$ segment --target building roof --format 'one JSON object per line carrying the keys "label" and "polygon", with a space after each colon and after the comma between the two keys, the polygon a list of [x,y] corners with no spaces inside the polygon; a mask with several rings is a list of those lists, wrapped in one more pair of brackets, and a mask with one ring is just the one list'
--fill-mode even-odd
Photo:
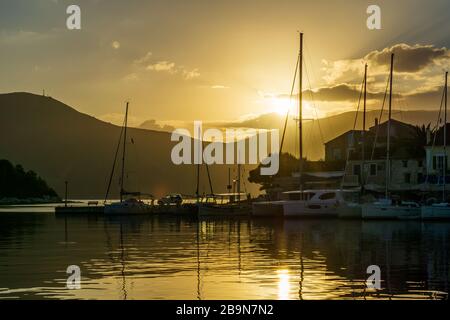
{"label": "building roof", "polygon": [[[354,136],[360,136],[360,134],[364,131],[362,130],[349,130],[335,137],[336,138],[331,139],[324,143],[326,145],[330,143],[340,139],[349,135],[350,134],[357,134]],[[369,133],[369,131],[366,131],[364,132]]]}
{"label": "building roof", "polygon": [[373,133],[373,134],[377,133],[378,137],[386,137],[387,133],[388,123],[390,122],[391,132],[391,137],[410,137],[414,135],[416,131],[415,126],[410,124],[406,123],[393,119],[386,121],[377,125],[375,125],[369,128],[369,131]]}

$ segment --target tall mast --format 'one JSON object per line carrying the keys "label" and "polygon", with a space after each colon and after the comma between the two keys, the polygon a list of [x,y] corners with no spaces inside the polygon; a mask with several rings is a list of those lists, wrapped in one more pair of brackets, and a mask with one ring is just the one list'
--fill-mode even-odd
{"label": "tall mast", "polygon": [[361,175],[362,179],[361,180],[361,187],[362,192],[364,191],[365,179],[365,140],[366,120],[366,111],[367,91],[367,72],[368,66],[369,65],[365,64],[364,83],[364,93],[363,114],[363,127],[361,139],[362,141],[362,156]]}
{"label": "tall mast", "polygon": [[302,66],[303,62],[303,33],[300,33],[300,39],[299,64],[299,91],[298,95],[299,101],[299,143],[299,179],[300,191],[304,190],[303,189],[302,173],[303,165],[303,144],[302,125],[303,119],[302,114],[303,100],[302,102],[303,96],[302,90],[303,86]]}
{"label": "tall mast", "polygon": [[237,193],[238,201],[236,202],[240,203],[241,186],[241,164],[238,164],[237,169],[238,176],[237,181]]}
{"label": "tall mast", "polygon": [[128,112],[129,102],[127,102],[126,105],[126,109],[124,127],[124,131],[123,148],[122,161],[121,180],[120,200],[121,203],[123,201],[124,185],[125,159],[126,151],[127,131],[127,124]]}
{"label": "tall mast", "polygon": [[444,152],[443,167],[443,195],[442,193],[443,198],[443,202],[445,202],[446,181],[447,163],[447,155],[446,151],[447,143],[447,89],[448,81],[447,83],[448,76],[448,72],[446,72],[445,75],[444,97],[444,143],[443,148]]}
{"label": "tall mast", "polygon": [[[200,161],[198,161],[197,168],[197,183],[196,190],[197,204],[200,200],[200,196],[199,192],[200,184]],[[200,139],[201,132],[199,127],[198,132],[198,139]],[[198,154],[200,160],[201,158],[201,152],[199,147],[199,152]],[[200,143],[202,143],[201,141]],[[195,144],[195,141],[194,142]]]}
{"label": "tall mast", "polygon": [[386,187],[385,194],[386,200],[388,197],[389,188],[391,176],[390,159],[390,137],[392,106],[392,95],[393,79],[394,57],[394,53],[391,54],[390,76],[390,84],[389,105],[388,117],[387,130],[387,144],[386,165]]}

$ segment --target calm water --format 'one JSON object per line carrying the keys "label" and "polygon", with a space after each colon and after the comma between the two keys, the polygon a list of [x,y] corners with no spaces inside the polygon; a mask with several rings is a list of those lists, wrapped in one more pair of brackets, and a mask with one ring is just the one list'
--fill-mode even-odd
{"label": "calm water", "polygon": [[[191,219],[147,217],[117,218],[77,216],[64,218],[45,212],[45,206],[25,209],[21,208],[12,213],[0,212],[0,299],[266,299],[428,299],[445,297],[450,285],[449,261],[450,237],[450,223],[392,222],[375,222],[328,220],[309,220],[289,221],[212,219],[197,221]],[[382,274],[382,290],[375,292],[365,289],[366,267],[374,264],[380,266]],[[69,265],[79,265],[82,272],[81,290],[66,290],[66,270]]]}

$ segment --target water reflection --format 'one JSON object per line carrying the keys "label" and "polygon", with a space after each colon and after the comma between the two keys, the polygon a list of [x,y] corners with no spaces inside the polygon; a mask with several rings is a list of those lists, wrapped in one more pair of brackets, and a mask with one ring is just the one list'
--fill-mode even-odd
{"label": "water reflection", "polygon": [[[79,216],[57,217],[47,213],[0,213],[0,298],[59,299],[304,299],[445,299],[449,284],[449,261],[450,223],[391,222],[326,220],[281,221],[263,220],[189,219],[148,217],[116,218]],[[67,265],[80,265],[82,272],[82,290],[65,290]],[[381,269],[381,290],[366,290],[366,270],[369,265],[378,265]]]}
{"label": "water reflection", "polygon": [[289,298],[290,285],[289,276],[289,270],[283,269],[285,270],[280,270],[276,273],[278,273],[279,280],[278,287],[278,299],[281,300],[288,300]]}

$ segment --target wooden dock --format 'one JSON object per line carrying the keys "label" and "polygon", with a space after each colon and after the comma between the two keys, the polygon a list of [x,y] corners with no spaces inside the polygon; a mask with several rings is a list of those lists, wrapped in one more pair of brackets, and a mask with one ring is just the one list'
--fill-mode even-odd
{"label": "wooden dock", "polygon": [[104,206],[58,206],[60,207],[55,207],[55,214],[104,214]]}
{"label": "wooden dock", "polygon": [[[152,211],[147,214],[153,215],[171,215],[192,216],[196,216],[198,211],[197,205],[193,204],[184,204],[179,206],[171,205],[156,205],[152,207]],[[94,205],[96,206],[63,206],[55,207],[55,214],[61,215],[68,214],[77,214],[84,215],[82,214],[95,215],[104,215],[104,206]]]}

